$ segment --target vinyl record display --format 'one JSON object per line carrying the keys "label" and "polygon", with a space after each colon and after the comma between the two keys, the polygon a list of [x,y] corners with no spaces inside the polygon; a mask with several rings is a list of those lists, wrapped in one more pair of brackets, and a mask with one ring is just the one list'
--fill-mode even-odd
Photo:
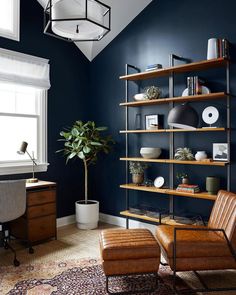
{"label": "vinyl record display", "polygon": [[212,106],[208,106],[210,107],[205,108],[202,114],[202,118],[205,123],[211,125],[215,123],[218,119],[219,117],[219,113],[218,109]]}

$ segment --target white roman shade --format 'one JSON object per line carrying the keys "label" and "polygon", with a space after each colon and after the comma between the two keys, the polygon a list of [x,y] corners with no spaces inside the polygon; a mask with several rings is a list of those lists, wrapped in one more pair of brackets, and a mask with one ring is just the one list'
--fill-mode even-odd
{"label": "white roman shade", "polygon": [[31,86],[37,88],[44,89],[46,90],[50,88],[50,82],[49,71],[50,69],[49,60],[28,55],[0,48],[0,81],[15,83],[26,86]]}

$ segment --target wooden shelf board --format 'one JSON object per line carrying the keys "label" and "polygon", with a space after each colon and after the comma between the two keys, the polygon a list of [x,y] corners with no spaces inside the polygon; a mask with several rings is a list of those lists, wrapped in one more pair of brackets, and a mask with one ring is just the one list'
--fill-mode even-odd
{"label": "wooden shelf board", "polygon": [[120,185],[120,188],[128,189],[133,190],[143,191],[148,192],[157,193],[169,195],[174,195],[178,196],[196,198],[201,199],[216,200],[217,195],[210,195],[206,192],[196,193],[178,192],[180,191],[173,190],[166,188],[160,188],[143,186],[139,186],[131,183],[132,184],[126,184]]}
{"label": "wooden shelf board", "polygon": [[189,96],[184,96],[169,98],[163,98],[151,100],[136,101],[120,103],[120,106],[136,107],[141,106],[146,106],[162,104],[166,104],[172,102],[178,103],[179,102],[198,101],[202,101],[218,99],[224,99],[228,97],[230,95],[228,95],[224,92],[220,92],[216,93],[204,94]]}
{"label": "wooden shelf board", "polygon": [[[129,217],[142,220],[148,221],[156,223],[160,223],[160,220],[157,218],[150,217],[145,215],[141,215],[132,213],[127,210],[119,212],[121,213],[119,214],[126,217]],[[161,222],[162,224],[171,225],[183,225],[183,224],[176,221],[169,216],[168,216],[161,218]]]}
{"label": "wooden shelf board", "polygon": [[131,217],[144,220],[158,223],[160,222],[158,218],[148,217],[150,216],[136,214],[132,213],[127,210],[128,211],[124,211],[120,212],[120,214],[127,217]]}
{"label": "wooden shelf board", "polygon": [[226,65],[228,61],[227,59],[223,58],[219,58],[217,59],[205,60],[197,62],[186,64],[179,65],[172,67],[165,68],[152,71],[144,72],[133,74],[122,76],[119,78],[122,80],[133,80],[133,81],[137,80],[141,80],[154,78],[158,77],[167,76],[170,74],[175,73],[180,73],[193,71],[197,71],[206,70],[212,68],[222,67]]}
{"label": "wooden shelf board", "polygon": [[213,161],[195,161],[197,160],[189,161],[184,161],[172,159],[148,159],[136,157],[130,157],[126,158],[120,158],[121,161],[137,161],[141,162],[160,163],[173,164],[192,165],[198,165],[215,166],[225,166],[230,163],[229,162]]}
{"label": "wooden shelf board", "polygon": [[166,133],[179,132],[213,132],[222,131],[226,131],[227,129],[223,127],[211,128],[206,127],[206,128],[187,129],[166,129],[148,130],[121,130],[120,133],[122,134],[139,133],[163,133],[168,132]]}

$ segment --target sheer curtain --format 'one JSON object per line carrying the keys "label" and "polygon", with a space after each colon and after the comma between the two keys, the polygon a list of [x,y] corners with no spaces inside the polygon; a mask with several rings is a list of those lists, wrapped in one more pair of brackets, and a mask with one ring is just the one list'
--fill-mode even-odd
{"label": "sheer curtain", "polygon": [[49,60],[28,55],[8,50],[2,49],[0,47],[0,81],[10,82],[26,86],[30,86],[46,90],[50,88],[50,80],[49,73],[50,69]]}

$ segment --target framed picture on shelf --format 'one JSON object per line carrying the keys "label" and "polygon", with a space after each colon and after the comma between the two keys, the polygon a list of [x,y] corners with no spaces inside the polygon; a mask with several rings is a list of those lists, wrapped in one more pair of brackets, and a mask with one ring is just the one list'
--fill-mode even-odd
{"label": "framed picture on shelf", "polygon": [[145,118],[145,129],[148,130],[155,130],[160,128],[159,124],[158,115],[146,115]]}
{"label": "framed picture on shelf", "polygon": [[229,161],[229,157],[228,153],[229,147],[227,143],[213,143],[213,160],[218,161]]}

